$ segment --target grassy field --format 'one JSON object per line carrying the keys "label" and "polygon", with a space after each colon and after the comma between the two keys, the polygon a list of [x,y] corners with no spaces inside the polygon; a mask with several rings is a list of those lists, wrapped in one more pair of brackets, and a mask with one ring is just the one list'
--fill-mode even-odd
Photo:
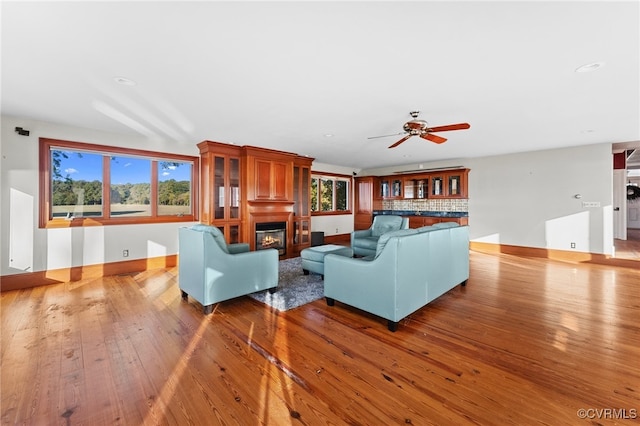
{"label": "grassy field", "polygon": [[[53,206],[53,218],[66,217],[70,211],[73,217],[98,217],[102,215],[102,205],[68,205],[64,206]],[[150,216],[151,212],[151,206],[147,204],[111,204],[111,217],[118,217]],[[181,214],[190,214],[190,206],[158,206],[158,215],[162,215],[173,216]]]}

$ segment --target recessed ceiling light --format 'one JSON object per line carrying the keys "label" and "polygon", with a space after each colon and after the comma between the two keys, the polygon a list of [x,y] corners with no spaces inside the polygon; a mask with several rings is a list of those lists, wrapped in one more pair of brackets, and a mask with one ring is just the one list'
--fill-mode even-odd
{"label": "recessed ceiling light", "polygon": [[591,63],[583,65],[575,69],[575,72],[581,73],[594,71],[604,66],[606,64],[603,62],[593,62],[595,63]]}
{"label": "recessed ceiling light", "polygon": [[119,84],[124,85],[131,86],[135,86],[136,84],[136,82],[132,80],[125,77],[117,76],[119,77],[114,77],[114,81]]}
{"label": "recessed ceiling light", "polygon": [[329,133],[323,135],[328,138],[335,136],[333,134]]}

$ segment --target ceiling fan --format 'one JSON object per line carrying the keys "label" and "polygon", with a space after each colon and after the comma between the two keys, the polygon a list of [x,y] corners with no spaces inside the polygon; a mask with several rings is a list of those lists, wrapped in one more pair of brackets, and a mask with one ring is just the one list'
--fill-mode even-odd
{"label": "ceiling fan", "polygon": [[411,111],[410,114],[413,119],[405,123],[403,127],[404,132],[391,135],[387,135],[370,137],[367,139],[371,139],[405,134],[407,135],[388,147],[393,149],[413,136],[418,136],[426,140],[439,144],[444,143],[447,139],[432,133],[437,132],[468,129],[471,127],[468,123],[461,123],[434,127],[430,127],[426,121],[417,119],[420,112],[418,111]]}

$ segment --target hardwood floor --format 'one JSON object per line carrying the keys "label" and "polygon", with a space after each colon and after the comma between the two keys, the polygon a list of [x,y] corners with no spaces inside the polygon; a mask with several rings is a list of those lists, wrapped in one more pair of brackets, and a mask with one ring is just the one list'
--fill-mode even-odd
{"label": "hardwood floor", "polygon": [[622,259],[631,259],[640,261],[640,229],[628,228],[627,231],[627,240],[614,239],[615,251],[615,257]]}
{"label": "hardwood floor", "polygon": [[[272,425],[301,424],[526,425],[637,424],[640,407],[640,270],[634,269],[471,252],[471,275],[466,287],[457,287],[401,322],[397,333],[387,331],[386,321],[337,302],[332,308],[321,300],[284,313],[274,311],[246,296],[218,304],[212,315],[204,316],[198,303],[181,301],[176,279],[177,268],[5,292],[1,296],[1,412],[3,424],[60,425],[86,424],[161,425],[259,424]],[[589,418],[580,418],[583,409]]]}

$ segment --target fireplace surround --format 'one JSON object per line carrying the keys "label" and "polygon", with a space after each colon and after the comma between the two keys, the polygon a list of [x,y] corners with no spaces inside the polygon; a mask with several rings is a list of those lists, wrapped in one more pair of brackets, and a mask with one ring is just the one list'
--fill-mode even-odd
{"label": "fireplace surround", "polygon": [[261,223],[256,223],[255,228],[256,228],[255,235],[255,244],[256,250],[260,250],[274,248],[278,250],[280,256],[284,256],[286,253],[286,222],[265,222]]}

